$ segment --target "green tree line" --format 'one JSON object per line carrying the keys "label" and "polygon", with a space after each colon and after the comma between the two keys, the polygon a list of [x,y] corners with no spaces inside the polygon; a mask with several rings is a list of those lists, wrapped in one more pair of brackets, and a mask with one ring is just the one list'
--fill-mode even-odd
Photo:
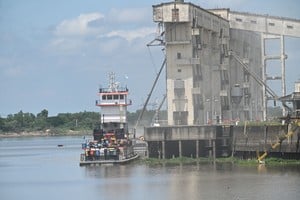
{"label": "green tree line", "polygon": [[[20,111],[15,114],[9,114],[6,118],[0,117],[0,133],[13,132],[19,133],[17,132],[45,131],[49,129],[53,131],[54,130],[60,131],[69,130],[93,130],[100,122],[100,116],[101,116],[99,112],[87,112],[87,111],[76,113],[60,113],[55,116],[48,116],[48,110],[45,109],[36,115],[31,113]],[[140,109],[135,112],[127,112],[127,118],[129,124],[134,125],[141,111]],[[145,124],[150,124],[155,114],[155,110],[145,111],[143,118]],[[161,115],[166,117],[166,111],[163,111]]]}
{"label": "green tree line", "polygon": [[4,133],[7,132],[19,132],[28,131],[26,132],[35,131],[44,131],[48,129],[60,129],[73,130],[88,129],[92,129],[95,124],[99,122],[99,113],[95,112],[91,112],[67,113],[61,113],[56,116],[48,116],[48,110],[45,109],[36,115],[31,113],[27,113],[20,111],[15,114],[10,114],[5,118],[0,117],[0,132]]}

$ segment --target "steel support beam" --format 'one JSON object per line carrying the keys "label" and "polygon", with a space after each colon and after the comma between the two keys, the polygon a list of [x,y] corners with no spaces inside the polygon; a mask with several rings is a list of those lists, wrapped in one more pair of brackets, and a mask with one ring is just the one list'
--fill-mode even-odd
{"label": "steel support beam", "polygon": [[[280,38],[281,50],[281,59],[280,57],[281,63],[281,73],[282,81],[281,79],[282,87],[282,96],[286,96],[286,83],[285,76],[286,72],[285,67],[285,60],[287,57],[285,54],[285,46],[284,37],[282,34]],[[284,106],[283,109],[283,115],[284,117],[287,113],[286,114],[286,109]]]}

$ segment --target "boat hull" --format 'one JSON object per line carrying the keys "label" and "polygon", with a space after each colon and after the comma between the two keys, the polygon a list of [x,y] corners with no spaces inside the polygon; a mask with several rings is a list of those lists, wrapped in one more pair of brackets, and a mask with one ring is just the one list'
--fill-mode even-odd
{"label": "boat hull", "polygon": [[109,165],[120,164],[124,164],[132,161],[138,158],[140,156],[136,154],[131,157],[125,159],[117,160],[110,159],[108,160],[84,160],[80,161],[79,165],[81,166],[94,165]]}

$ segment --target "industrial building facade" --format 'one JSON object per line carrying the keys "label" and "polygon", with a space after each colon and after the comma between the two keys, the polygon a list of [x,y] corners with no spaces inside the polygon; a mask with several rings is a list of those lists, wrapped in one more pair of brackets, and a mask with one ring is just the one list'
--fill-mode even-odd
{"label": "industrial building facade", "polygon": [[[251,126],[248,131],[245,122],[243,127],[230,125],[237,121],[262,121],[266,120],[268,101],[279,101],[292,103],[294,108],[282,108],[295,111],[297,118],[299,114],[299,105],[298,90],[290,95],[286,96],[285,75],[285,62],[286,58],[284,37],[300,37],[300,20],[288,18],[237,12],[226,9],[220,9],[206,10],[196,5],[179,0],[153,6],[153,20],[158,23],[161,31],[157,41],[164,45],[166,52],[166,58],[162,66],[166,63],[166,74],[168,122],[168,126],[161,126],[145,127],[144,137],[148,144],[148,152],[150,157],[166,158],[181,157],[222,157],[231,155],[244,156],[248,152],[255,156],[257,151],[264,151],[259,161],[269,153],[283,155],[282,151],[291,156],[298,157],[299,142],[298,124],[295,130],[287,132],[285,126],[272,127],[262,126]],[[281,74],[271,76],[267,74],[267,64],[268,60],[278,60],[281,65]],[[266,40],[276,40],[280,45],[280,55],[266,55]],[[269,81],[281,81],[282,94],[278,95],[269,86]],[[283,134],[285,139],[294,135],[298,135],[290,140],[278,140]],[[277,138],[274,147],[273,138]],[[265,149],[270,148],[271,144],[271,149],[268,153]],[[280,149],[275,148],[280,144]]]}
{"label": "industrial building facade", "polygon": [[168,125],[198,125],[228,123],[241,120],[263,120],[263,91],[262,86],[255,81],[250,75],[249,71],[245,70],[240,63],[233,59],[230,52],[234,52],[248,67],[250,71],[260,77],[262,77],[262,65],[261,38],[259,34],[251,31],[230,28],[230,24],[228,20],[218,14],[217,10],[208,11],[196,5],[179,1],[174,1],[153,6],[153,17],[154,21],[159,23],[164,29],[164,40],[166,51],[166,74],[167,94],[168,116]]}

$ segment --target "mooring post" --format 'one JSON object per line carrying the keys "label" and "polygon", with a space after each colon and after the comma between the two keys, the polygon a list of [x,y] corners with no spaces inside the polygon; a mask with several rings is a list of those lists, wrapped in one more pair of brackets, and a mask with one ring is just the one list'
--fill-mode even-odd
{"label": "mooring post", "polygon": [[179,149],[179,157],[182,157],[182,141],[180,140],[178,141]]}
{"label": "mooring post", "polygon": [[267,138],[268,140],[268,126],[265,125],[264,128],[265,128],[264,131],[264,149],[267,149],[267,144],[268,146],[267,140],[268,142]]}
{"label": "mooring post", "polygon": [[165,141],[162,141],[162,159],[165,159]]}
{"label": "mooring post", "polygon": [[211,158],[212,156],[212,141],[210,138],[208,141],[208,150],[209,148],[208,153],[208,157]]}
{"label": "mooring post", "polygon": [[213,140],[212,141],[213,155],[213,160],[215,163],[216,155],[216,147],[215,142],[217,141]]}
{"label": "mooring post", "polygon": [[199,140],[196,140],[196,158],[199,158]]}

